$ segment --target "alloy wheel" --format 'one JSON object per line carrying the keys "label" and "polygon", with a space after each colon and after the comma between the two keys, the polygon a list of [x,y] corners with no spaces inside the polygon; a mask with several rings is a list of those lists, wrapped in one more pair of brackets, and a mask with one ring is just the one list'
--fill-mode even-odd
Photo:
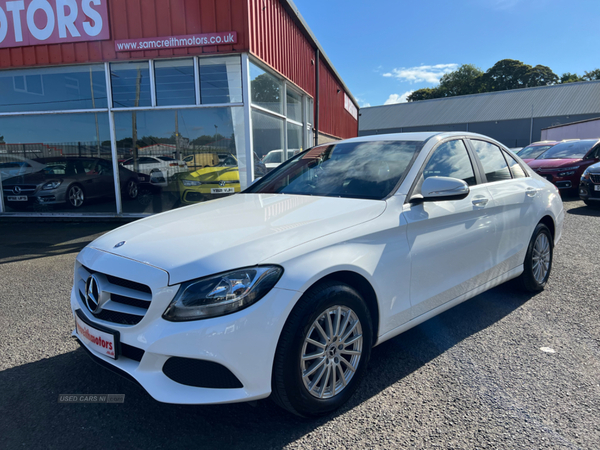
{"label": "alloy wheel", "polygon": [[305,387],[312,396],[321,399],[331,398],[343,391],[356,373],[363,351],[363,339],[362,328],[359,318],[353,310],[345,306],[331,306],[312,323],[303,345],[301,355],[301,361],[302,379]]}
{"label": "alloy wheel", "polygon": [[78,186],[72,186],[69,190],[68,194],[68,198],[70,203],[73,207],[81,207],[83,204],[85,198],[83,190]]}
{"label": "alloy wheel", "polygon": [[551,256],[550,241],[545,233],[540,233],[537,237],[534,246],[532,256],[533,263],[532,266],[533,274],[535,279],[539,284],[543,283],[550,269],[550,260]]}

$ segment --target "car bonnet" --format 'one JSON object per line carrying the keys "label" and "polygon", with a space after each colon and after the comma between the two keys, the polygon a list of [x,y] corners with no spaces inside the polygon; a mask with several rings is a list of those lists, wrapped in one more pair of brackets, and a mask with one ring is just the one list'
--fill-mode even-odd
{"label": "car bonnet", "polygon": [[373,219],[382,214],[386,207],[385,201],[324,197],[267,194],[239,194],[221,199],[175,210],[138,221],[112,231],[91,243],[90,247],[132,259],[166,270],[170,276],[170,284],[176,284],[189,280],[229,270],[256,265],[276,254],[318,238]]}

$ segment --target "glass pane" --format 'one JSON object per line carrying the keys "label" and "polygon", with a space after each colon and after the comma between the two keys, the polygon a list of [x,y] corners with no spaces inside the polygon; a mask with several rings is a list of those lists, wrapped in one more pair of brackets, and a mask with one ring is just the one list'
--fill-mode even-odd
{"label": "glass pane", "polygon": [[424,168],[423,175],[425,179],[434,176],[450,177],[460,179],[464,181],[471,186],[476,184],[476,181],[472,165],[466,148],[462,140],[453,140],[442,144],[435,149],[431,157]]}
{"label": "glass pane", "polygon": [[252,185],[246,192],[356,198],[381,200],[391,192],[410,165],[413,156],[422,147],[422,142],[408,141],[374,141],[370,142],[349,142],[319,146],[296,157],[278,169],[270,176]]}
{"label": "glass pane", "polygon": [[311,124],[315,123],[314,122],[314,102],[312,98],[308,98],[308,122]]}
{"label": "glass pane", "polygon": [[180,206],[223,197],[239,191],[246,186],[245,173],[245,147],[243,123],[243,108],[220,108],[121,112],[115,114],[115,120],[118,157],[122,167],[144,175],[138,186],[139,193],[135,201],[123,202],[123,211],[127,213],[156,213]]}
{"label": "glass pane", "polygon": [[287,92],[287,117],[292,120],[299,122],[303,122],[302,113],[302,96],[293,91],[288,89]]}
{"label": "glass pane", "polygon": [[513,178],[522,178],[527,177],[526,173],[516,160],[514,159],[512,155],[505,153],[504,154],[508,162]]}
{"label": "glass pane", "polygon": [[487,182],[493,182],[511,179],[511,175],[506,162],[499,147],[496,146],[487,142],[476,140],[471,140],[476,152],[480,159],[487,178]]}
{"label": "glass pane", "polygon": [[242,96],[241,71],[241,63],[239,55],[230,57],[200,58],[199,61],[201,96],[201,104],[240,103],[243,101]]}
{"label": "glass pane", "polygon": [[122,107],[136,107],[151,106],[150,82],[149,73],[149,66],[148,62],[133,62],[129,63],[116,63],[110,65],[111,72],[113,103],[113,107],[117,108]]}
{"label": "glass pane", "polygon": [[302,126],[289,123],[287,123],[288,143],[287,159],[297,154],[303,150],[302,138],[302,134],[303,128]]}
{"label": "glass pane", "polygon": [[[0,117],[0,128],[3,141],[0,145],[0,170],[6,211],[47,212],[116,213],[108,117],[108,113],[86,113],[53,115]],[[121,175],[121,182],[136,177],[133,172],[125,171]]]}
{"label": "glass pane", "polygon": [[277,113],[283,114],[283,108],[281,92],[282,88],[282,84],[280,80],[251,63],[250,64],[251,90],[251,99],[252,103],[259,106]]}
{"label": "glass pane", "polygon": [[[254,153],[263,161],[265,170],[270,170],[276,167],[280,164],[283,157],[284,137],[284,120],[264,113],[256,110],[252,110],[253,144]],[[258,168],[255,165],[255,177],[261,177],[260,172],[263,167]],[[280,162],[266,162],[267,159],[276,161],[280,159]]]}
{"label": "glass pane", "polygon": [[107,98],[104,65],[86,65],[54,68],[14,70],[0,72],[0,112],[38,111],[84,109],[107,108]]}
{"label": "glass pane", "polygon": [[185,60],[178,60],[156,61],[154,64],[155,72],[156,94],[157,106],[184,105],[192,105],[196,103],[195,94],[195,89],[194,64],[193,59],[187,59]]}

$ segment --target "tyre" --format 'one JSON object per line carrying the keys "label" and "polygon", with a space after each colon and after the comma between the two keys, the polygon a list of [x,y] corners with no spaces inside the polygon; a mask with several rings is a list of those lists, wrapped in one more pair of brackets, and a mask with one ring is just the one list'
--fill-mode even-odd
{"label": "tyre", "polygon": [[275,357],[272,380],[272,399],[280,406],[297,415],[305,417],[323,415],[331,412],[343,405],[356,390],[367,366],[371,351],[373,335],[371,316],[364,301],[358,292],[348,285],[337,282],[326,282],[311,288],[298,303],[290,315],[279,340]]}
{"label": "tyre", "polygon": [[589,207],[593,208],[597,208],[600,206],[600,202],[598,202],[587,200],[583,200],[585,204]]}
{"label": "tyre", "polygon": [[529,292],[535,292],[544,289],[550,275],[552,265],[553,251],[553,240],[551,232],[546,225],[539,223],[535,229],[528,247],[524,263],[524,271],[518,279],[523,289]]}
{"label": "tyre", "polygon": [[68,205],[73,208],[79,208],[83,206],[86,199],[85,194],[81,186],[74,184],[69,187],[67,191],[66,198]]}
{"label": "tyre", "polygon": [[128,200],[134,200],[138,197],[139,191],[138,185],[136,181],[132,180],[129,180],[126,185],[125,190],[125,195]]}

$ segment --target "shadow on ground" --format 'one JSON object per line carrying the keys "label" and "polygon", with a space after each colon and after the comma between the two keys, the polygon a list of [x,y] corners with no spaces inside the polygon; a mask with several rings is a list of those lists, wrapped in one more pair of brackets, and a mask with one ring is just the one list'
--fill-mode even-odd
{"label": "shadow on ground", "polygon": [[113,222],[92,224],[88,223],[36,222],[2,221],[0,225],[0,264],[8,262],[20,261],[72,253],[77,253],[97,237],[125,223]]}
{"label": "shadow on ground", "polygon": [[[157,403],[140,387],[95,364],[82,349],[0,372],[0,435],[3,448],[28,448],[42,446],[46,448],[106,448],[121,447],[146,449],[157,448],[279,448],[295,441],[336,417],[381,393],[389,386],[400,381],[464,339],[501,320],[526,302],[531,297],[515,291],[510,285],[503,285],[474,298],[373,349],[369,368],[360,388],[345,407],[333,415],[315,420],[303,420],[282,411],[266,399],[254,405],[242,404],[207,406],[181,406]],[[125,394],[125,404],[58,404],[59,394]]]}

